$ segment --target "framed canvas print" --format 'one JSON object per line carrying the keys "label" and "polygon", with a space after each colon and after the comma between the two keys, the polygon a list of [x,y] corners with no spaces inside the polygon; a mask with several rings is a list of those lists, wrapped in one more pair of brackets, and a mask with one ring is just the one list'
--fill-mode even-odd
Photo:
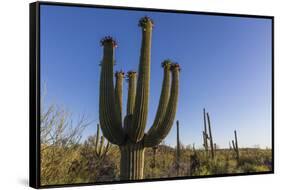
{"label": "framed canvas print", "polygon": [[270,16],[184,11],[62,3],[36,2],[30,4],[30,186],[36,188],[155,181],[274,173],[274,99],[273,95],[274,61],[274,18]]}

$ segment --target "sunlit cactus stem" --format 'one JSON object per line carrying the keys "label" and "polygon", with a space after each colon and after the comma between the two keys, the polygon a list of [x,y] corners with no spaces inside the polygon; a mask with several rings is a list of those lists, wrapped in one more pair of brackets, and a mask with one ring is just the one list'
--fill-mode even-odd
{"label": "sunlit cactus stem", "polygon": [[122,124],[122,100],[123,84],[123,80],[125,75],[123,71],[117,71],[115,74],[116,79],[115,86],[115,91],[116,111],[118,115],[117,119],[119,120],[117,122]]}
{"label": "sunlit cactus stem", "polygon": [[113,79],[114,51],[117,46],[116,41],[110,37],[106,37],[100,41],[103,46],[103,57],[101,65],[100,87],[99,106],[99,118],[104,136],[112,143],[118,145],[121,153],[120,166],[120,180],[135,180],[143,178],[144,160],[144,153],[146,148],[151,148],[157,146],[167,135],[172,127],[177,107],[179,88],[179,74],[180,68],[178,64],[173,63],[169,60],[165,60],[162,64],[164,71],[164,77],[162,85],[162,89],[155,119],[149,131],[145,133],[148,111],[150,68],[151,40],[152,35],[153,21],[148,17],[142,17],[138,23],[141,28],[142,36],[138,74],[133,71],[128,72],[127,77],[129,84],[127,104],[127,110],[123,123],[122,108],[122,96],[124,72],[117,72],[116,76],[115,89]]}

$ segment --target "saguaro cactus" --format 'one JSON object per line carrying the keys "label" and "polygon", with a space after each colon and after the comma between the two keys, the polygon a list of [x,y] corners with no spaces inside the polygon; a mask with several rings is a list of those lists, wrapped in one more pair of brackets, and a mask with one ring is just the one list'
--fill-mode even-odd
{"label": "saguaro cactus", "polygon": [[233,149],[236,155],[236,159],[239,160],[239,149],[238,145],[237,134],[236,130],[234,130],[235,140],[236,141],[232,140],[232,143]]}
{"label": "saguaro cactus", "polygon": [[151,128],[145,133],[148,110],[150,67],[151,38],[152,34],[153,22],[149,17],[144,17],[140,19],[139,24],[142,30],[142,36],[139,69],[138,75],[134,72],[128,72],[128,78],[129,84],[127,104],[127,111],[123,125],[122,118],[122,90],[123,74],[118,73],[115,75],[116,79],[115,90],[114,89],[113,75],[114,57],[114,52],[117,45],[116,41],[110,37],[106,37],[100,41],[103,46],[103,57],[101,65],[100,91],[99,102],[99,117],[103,134],[110,142],[119,146],[121,154],[120,167],[120,178],[123,180],[135,180],[143,178],[144,158],[144,152],[146,147],[153,147],[159,144],[166,136],[169,132],[172,126],[176,112],[178,98],[179,80],[179,73],[180,69],[178,64],[173,63],[169,60],[165,60],[162,64],[164,71],[164,79],[162,85],[162,90],[156,116]]}
{"label": "saguaro cactus", "polygon": [[206,119],[206,115],[205,108],[203,110],[204,127],[203,136],[203,145],[205,149],[206,153],[208,153],[208,148],[209,150],[208,143],[208,137],[209,139],[207,129]]}
{"label": "saguaro cactus", "polygon": [[[213,139],[211,127],[210,116],[208,112],[206,114],[205,109],[203,109],[204,126],[203,137],[203,145],[207,154],[209,153],[209,147],[210,144],[211,158],[213,159],[215,155],[215,149]],[[208,132],[207,129],[207,125],[208,123]],[[208,139],[209,141],[209,145],[208,144]],[[207,120],[207,124],[206,121]],[[206,118],[207,116],[207,119]]]}
{"label": "saguaro cactus", "polygon": [[210,142],[211,154],[212,159],[214,159],[215,154],[214,151],[214,146],[212,133],[211,129],[211,125],[209,113],[207,113],[207,118],[209,130],[209,138]]}
{"label": "saguaro cactus", "polygon": [[100,127],[98,123],[97,125],[97,129],[95,143],[95,154],[96,158],[100,159],[98,160],[103,160],[104,158],[107,154],[110,148],[110,143],[108,140],[105,146],[105,140],[104,136],[101,136],[100,133]]}

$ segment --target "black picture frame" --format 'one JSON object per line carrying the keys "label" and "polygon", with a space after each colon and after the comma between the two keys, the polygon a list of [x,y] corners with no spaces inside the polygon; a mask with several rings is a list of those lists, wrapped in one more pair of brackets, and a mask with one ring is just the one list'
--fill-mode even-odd
{"label": "black picture frame", "polygon": [[[239,14],[227,13],[207,12],[180,10],[171,10],[151,8],[130,7],[116,6],[111,6],[84,4],[70,3],[48,2],[40,1],[29,4],[29,30],[30,48],[29,46],[30,58],[29,93],[29,185],[34,188],[44,188],[65,187],[106,184],[115,184],[139,182],[161,181],[174,180],[178,180],[200,178],[227,177],[234,176],[269,174],[274,174],[274,16]],[[239,174],[229,174],[217,175],[197,176],[175,177],[168,178],[146,179],[134,181],[135,180],[123,181],[104,182],[88,183],[81,183],[57,185],[49,185],[41,186],[40,181],[40,5],[50,5],[74,7],[100,8],[107,9],[130,10],[142,11],[165,12],[189,14],[221,16],[239,17],[256,18],[262,18],[271,20],[272,42],[272,50],[271,55],[272,59],[271,82],[272,86],[271,99],[271,110],[272,114],[271,118],[272,144],[272,171],[260,172],[255,172]]]}

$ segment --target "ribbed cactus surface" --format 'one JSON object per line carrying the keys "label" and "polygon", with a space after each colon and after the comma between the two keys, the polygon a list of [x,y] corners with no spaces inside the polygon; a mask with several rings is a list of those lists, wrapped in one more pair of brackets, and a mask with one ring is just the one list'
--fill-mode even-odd
{"label": "ribbed cactus surface", "polygon": [[141,46],[138,73],[130,70],[127,74],[128,88],[127,109],[123,123],[122,104],[123,81],[125,74],[121,71],[115,73],[115,87],[113,77],[114,55],[117,44],[115,40],[111,37],[106,37],[101,40],[101,44],[103,47],[103,56],[101,66],[100,86],[99,107],[99,117],[103,134],[110,142],[119,146],[121,154],[120,167],[120,176],[121,180],[135,180],[143,178],[144,158],[145,148],[157,146],[167,135],[172,127],[177,107],[179,88],[179,73],[180,69],[179,65],[168,60],[163,61],[162,66],[164,70],[164,76],[159,103],[155,119],[150,129],[145,133],[148,112],[150,84],[150,66],[152,29],[154,24],[152,20],[148,17],[142,17],[139,22],[142,34]]}

